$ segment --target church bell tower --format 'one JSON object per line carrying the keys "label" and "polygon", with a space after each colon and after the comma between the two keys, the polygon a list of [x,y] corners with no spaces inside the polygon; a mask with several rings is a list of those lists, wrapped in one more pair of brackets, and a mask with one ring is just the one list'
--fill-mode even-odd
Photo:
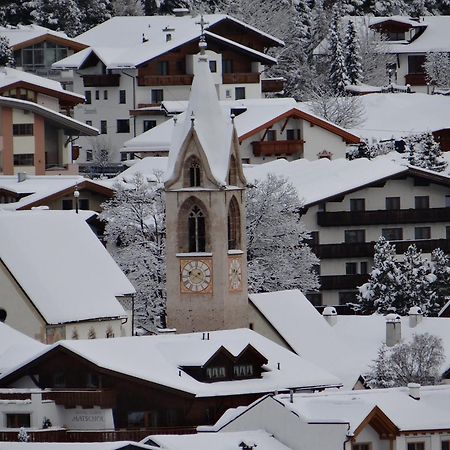
{"label": "church bell tower", "polygon": [[168,327],[176,328],[178,333],[185,332],[227,329],[248,327],[248,311],[247,270],[245,236],[245,182],[239,151],[239,144],[232,118],[225,117],[219,103],[215,86],[204,51],[205,42],[200,41],[201,52],[195,64],[195,73],[185,118],[176,122],[169,154],[168,170],[165,183],[166,209],[167,316]]}

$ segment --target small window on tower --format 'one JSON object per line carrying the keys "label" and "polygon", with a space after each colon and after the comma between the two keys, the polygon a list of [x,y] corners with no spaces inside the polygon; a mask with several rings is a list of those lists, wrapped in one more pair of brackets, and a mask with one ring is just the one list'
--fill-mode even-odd
{"label": "small window on tower", "polygon": [[189,252],[205,252],[205,245],[206,241],[205,236],[205,217],[202,211],[198,206],[194,206],[189,214],[188,221],[189,243]]}
{"label": "small window on tower", "polygon": [[196,159],[192,159],[190,163],[189,170],[189,183],[190,187],[199,187],[201,184],[201,175],[200,164],[198,160]]}

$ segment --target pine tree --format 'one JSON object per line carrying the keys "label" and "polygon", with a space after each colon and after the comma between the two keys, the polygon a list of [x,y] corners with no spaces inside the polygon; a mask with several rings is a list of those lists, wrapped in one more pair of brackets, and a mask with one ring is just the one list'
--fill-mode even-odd
{"label": "pine tree", "polygon": [[329,75],[330,84],[336,95],[345,95],[345,86],[349,83],[347,72],[346,70],[345,57],[340,29],[340,19],[339,8],[334,4],[332,12],[332,20],[330,25],[329,40],[330,62]]}
{"label": "pine tree", "polygon": [[83,26],[83,31],[87,31],[97,25],[102,23],[111,18],[112,14],[112,6],[110,0],[78,0],[78,6],[80,10],[81,14],[81,18]]}
{"label": "pine tree", "polygon": [[399,298],[396,304],[395,312],[401,315],[407,315],[411,307],[416,306],[420,307],[425,314],[429,313],[430,306],[435,304],[437,296],[433,289],[434,276],[432,276],[432,270],[430,262],[423,256],[422,251],[417,249],[416,245],[412,243],[404,254],[404,258],[401,264],[400,287],[398,293]]}
{"label": "pine tree", "polygon": [[6,66],[13,67],[15,64],[12,51],[9,42],[8,38],[5,36],[0,36],[0,66]]}
{"label": "pine tree", "polygon": [[172,14],[174,8],[190,8],[190,4],[189,0],[161,0],[160,2],[159,13],[162,14]]}
{"label": "pine tree", "polygon": [[355,85],[361,82],[362,76],[362,70],[360,50],[359,44],[359,40],[353,21],[350,20],[348,23],[346,35],[345,40],[345,51],[346,49],[345,62],[346,70],[349,82],[351,85]]}
{"label": "pine tree", "polygon": [[58,31],[63,31],[69,36],[73,37],[80,33],[82,29],[81,18],[81,12],[76,3],[75,0],[35,0],[35,9],[31,12],[31,16],[35,19],[36,23],[42,26]]}
{"label": "pine tree", "polygon": [[439,143],[435,142],[432,132],[427,132],[422,134],[409,137],[406,142],[408,150],[407,157],[409,164],[426,169],[441,172],[445,170],[447,166],[447,162],[443,158]]}
{"label": "pine tree", "polygon": [[444,52],[430,52],[432,53],[427,53],[424,65],[423,66],[425,70],[427,76],[427,80],[433,87],[442,88],[446,88],[450,87],[450,58],[448,53]]}
{"label": "pine tree", "polygon": [[389,359],[389,348],[383,343],[378,350],[376,359],[372,361],[369,372],[363,376],[368,384],[371,388],[388,388],[394,386],[393,375],[391,369],[391,365]]}
{"label": "pine tree", "polygon": [[450,259],[441,249],[437,248],[431,254],[432,272],[430,276],[430,280],[434,291],[436,295],[434,304],[430,302],[428,313],[432,316],[437,316],[440,311],[450,299]]}
{"label": "pine tree", "polygon": [[114,16],[139,16],[144,14],[144,10],[143,5],[140,0],[111,0],[111,5]]}
{"label": "pine tree", "polygon": [[352,305],[353,309],[358,312],[364,314],[371,314],[375,312],[384,313],[397,312],[398,304],[399,276],[399,268],[396,259],[396,255],[395,246],[390,244],[384,237],[380,237],[374,248],[374,264],[368,282],[359,287],[359,292],[357,297],[358,303]]}

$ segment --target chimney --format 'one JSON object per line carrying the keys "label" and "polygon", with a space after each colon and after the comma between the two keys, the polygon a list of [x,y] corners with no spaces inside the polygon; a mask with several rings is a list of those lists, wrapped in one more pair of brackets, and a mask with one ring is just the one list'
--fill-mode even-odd
{"label": "chimney", "polygon": [[416,400],[420,400],[420,391],[421,385],[417,383],[408,383],[407,387],[408,387],[410,397]]}
{"label": "chimney", "polygon": [[386,346],[391,347],[399,343],[401,339],[401,323],[400,316],[396,314],[392,313],[385,316],[386,322]]}
{"label": "chimney", "polygon": [[409,326],[412,328],[416,327],[422,321],[423,317],[423,313],[420,307],[414,306],[412,307],[411,307],[408,314],[409,316]]}
{"label": "chimney", "polygon": [[17,181],[20,183],[26,180],[27,178],[27,174],[24,172],[18,172],[17,175]]}
{"label": "chimney", "polygon": [[325,307],[322,313],[322,315],[328,323],[330,326],[334,326],[337,322],[337,312],[335,307],[334,307],[329,306]]}

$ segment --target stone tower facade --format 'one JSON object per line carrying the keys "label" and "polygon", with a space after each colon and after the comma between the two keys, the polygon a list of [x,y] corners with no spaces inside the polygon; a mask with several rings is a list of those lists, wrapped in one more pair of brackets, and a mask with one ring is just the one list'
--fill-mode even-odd
{"label": "stone tower facade", "polygon": [[232,119],[224,116],[221,109],[207,59],[200,54],[195,74],[185,119],[177,121],[170,151],[167,176],[165,184],[167,241],[166,250],[167,276],[167,322],[169,327],[176,328],[178,333],[248,327],[248,311],[247,270],[245,236],[245,180],[242,169],[237,136]]}

